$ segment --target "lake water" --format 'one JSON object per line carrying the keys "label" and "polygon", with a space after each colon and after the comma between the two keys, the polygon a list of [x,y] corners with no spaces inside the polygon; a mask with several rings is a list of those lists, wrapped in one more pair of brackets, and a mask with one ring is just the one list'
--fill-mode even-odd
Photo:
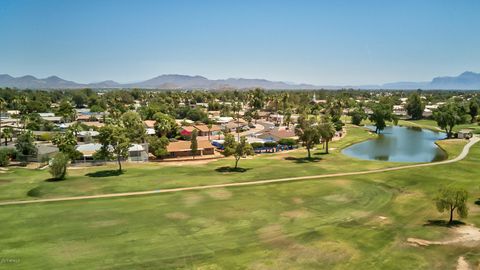
{"label": "lake water", "polygon": [[[444,133],[419,128],[394,126],[392,127],[386,127],[377,138],[353,145],[343,150],[342,153],[356,158],[367,160],[376,160],[396,162],[430,162],[443,160],[447,158],[447,154],[435,144],[435,141],[447,137]],[[375,127],[367,127],[373,130]]]}

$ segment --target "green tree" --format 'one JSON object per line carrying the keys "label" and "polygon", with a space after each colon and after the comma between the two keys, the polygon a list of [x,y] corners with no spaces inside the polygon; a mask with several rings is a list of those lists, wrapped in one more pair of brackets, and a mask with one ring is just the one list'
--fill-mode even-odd
{"label": "green tree", "polygon": [[329,143],[333,138],[335,136],[336,130],[334,125],[330,119],[328,118],[324,118],[318,125],[320,135],[322,139],[325,143],[326,144],[325,149],[326,154],[330,153],[329,152]]}
{"label": "green tree", "polygon": [[0,98],[0,131],[1,129],[1,120],[6,109],[7,103],[3,98]]}
{"label": "green tree", "polygon": [[15,156],[16,152],[16,150],[11,148],[0,148],[0,167],[5,167],[9,165],[11,158]]}
{"label": "green tree", "polygon": [[154,115],[154,120],[156,121],[154,127],[156,132],[160,137],[167,136],[175,131],[177,127],[177,125],[174,119],[170,116],[166,114],[162,113],[159,112]]}
{"label": "green tree", "polygon": [[71,103],[67,100],[62,100],[59,106],[57,113],[59,115],[65,120],[63,121],[69,122],[74,121],[76,116],[76,112],[74,108]]}
{"label": "green tree", "polygon": [[351,115],[351,120],[352,124],[357,125],[357,126],[361,124],[361,122],[367,118],[367,114],[365,112],[363,108],[358,107],[357,109],[356,107],[353,111],[349,112],[350,117]]}
{"label": "green tree", "polygon": [[78,159],[82,158],[82,153],[76,150],[77,141],[73,131],[67,130],[64,134],[60,133],[56,134],[54,138],[52,139],[52,143],[58,147],[60,151],[61,152],[67,155],[72,161]]}
{"label": "green tree", "polygon": [[469,114],[471,117],[471,121],[472,123],[475,122],[476,118],[477,115],[480,107],[479,100],[476,98],[472,98],[469,102],[468,106],[469,108]]}
{"label": "green tree", "polygon": [[150,136],[147,139],[149,152],[155,156],[155,157],[160,158],[165,156],[168,155],[167,147],[169,143],[169,142],[168,138],[164,137]]}
{"label": "green tree", "polygon": [[226,134],[225,137],[223,147],[224,145],[224,150],[222,154],[227,157],[233,155],[235,159],[235,164],[234,169],[237,169],[240,158],[244,158],[250,155],[254,155],[254,151],[252,147],[247,141],[246,137],[244,136],[241,137],[239,142],[236,142],[234,136],[231,134]]}
{"label": "green tree", "polygon": [[307,155],[308,159],[312,158],[310,150],[317,144],[321,142],[320,141],[321,135],[319,131],[318,124],[315,118],[306,116],[305,114],[298,118],[298,122],[295,128],[295,134],[299,137],[299,141],[303,143],[301,144],[306,147],[307,151]]}
{"label": "green tree", "polygon": [[35,147],[34,140],[35,142],[34,136],[32,131],[28,130],[22,132],[17,138],[15,146],[15,147],[21,160],[29,156],[34,156],[37,152],[37,148]]}
{"label": "green tree", "polygon": [[290,108],[287,108],[285,112],[284,113],[284,122],[287,127],[288,130],[290,128],[292,112]]}
{"label": "green tree", "polygon": [[212,123],[208,123],[207,125],[208,131],[208,141],[210,141],[211,130],[213,126]]}
{"label": "green tree", "polygon": [[251,97],[250,99],[249,106],[255,109],[256,110],[260,110],[264,107],[265,103],[266,97],[264,90],[260,89],[261,88],[257,88],[250,92]]}
{"label": "green tree", "polygon": [[425,103],[423,102],[419,93],[415,92],[410,95],[407,102],[406,107],[407,112],[411,117],[412,119],[417,120],[422,118],[423,112],[425,108]]}
{"label": "green tree", "polygon": [[124,127],[120,126],[111,125],[107,125],[99,129],[99,134],[98,138],[101,145],[102,145],[97,155],[106,159],[112,159],[116,158],[118,165],[118,171],[122,173],[122,159],[128,158],[128,150],[131,146],[130,140],[127,136],[128,131]]}
{"label": "green tree", "polygon": [[75,122],[71,124],[68,128],[68,130],[72,132],[75,137],[77,137],[79,133],[79,132],[84,130],[83,125],[79,122]]}
{"label": "green tree", "polygon": [[3,139],[4,137],[4,143],[6,147],[8,143],[8,140],[12,141],[13,137],[13,128],[9,127],[2,129],[2,133],[1,135]]}
{"label": "green tree", "polygon": [[198,150],[197,132],[196,128],[195,130],[192,131],[191,136],[191,143],[190,147],[193,158],[194,160],[195,158],[195,156]]}
{"label": "green tree", "polygon": [[437,124],[440,128],[444,129],[447,134],[447,138],[451,138],[453,134],[453,129],[456,125],[465,123],[467,117],[462,108],[457,104],[453,102],[448,103],[443,105],[433,112],[433,117]]}
{"label": "green tree", "polygon": [[369,117],[369,119],[375,126],[376,127],[375,132],[378,133],[383,130],[386,126],[386,121],[391,121],[396,125],[398,121],[398,118],[393,114],[393,110],[392,105],[391,105],[387,103],[377,103],[372,106],[372,113]]}
{"label": "green tree", "polygon": [[138,143],[143,143],[145,140],[146,133],[146,129],[144,124],[140,116],[137,112],[131,111],[126,111],[121,117],[121,121],[124,128],[128,131],[126,135],[129,139],[131,142]]}
{"label": "green tree", "polygon": [[69,157],[67,154],[61,153],[57,153],[54,157],[50,162],[49,171],[52,176],[53,179],[58,180],[64,180],[67,173],[67,166],[69,161]]}
{"label": "green tree", "polygon": [[466,218],[468,215],[468,208],[466,203],[468,198],[468,193],[465,189],[461,188],[457,188],[452,186],[441,187],[435,199],[436,205],[439,212],[443,213],[444,211],[448,211],[450,215],[449,221],[450,225],[453,221],[453,215],[455,211],[456,211],[460,218]]}

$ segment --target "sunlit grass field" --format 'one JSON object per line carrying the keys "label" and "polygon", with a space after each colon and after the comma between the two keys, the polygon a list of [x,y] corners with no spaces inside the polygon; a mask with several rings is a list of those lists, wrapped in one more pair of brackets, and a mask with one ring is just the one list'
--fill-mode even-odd
{"label": "sunlit grass field", "polygon": [[[479,207],[474,203],[480,195],[480,145],[475,145],[467,159],[452,164],[357,176],[339,177],[298,182],[234,188],[225,188],[147,196],[50,203],[0,207],[0,228],[2,232],[0,258],[14,258],[14,262],[0,265],[3,269],[455,269],[458,256],[463,256],[472,265],[477,265],[480,259],[480,250],[477,246],[455,245],[416,247],[407,244],[406,239],[412,237],[434,240],[448,238],[452,232],[447,227],[423,226],[431,219],[447,219],[446,215],[437,212],[433,200],[440,185],[452,183],[468,188],[470,215],[464,222],[480,226]],[[276,155],[264,155],[241,161],[240,166],[249,170],[243,173],[221,173],[214,170],[219,167],[231,165],[233,161],[226,159],[202,165],[171,166],[167,165],[127,166],[126,173],[120,176],[98,177],[85,176],[95,170],[106,170],[115,168],[100,168],[70,171],[67,180],[60,182],[47,182],[49,172],[23,169],[14,169],[0,175],[1,200],[31,199],[84,194],[93,194],[275,178],[372,169],[399,165],[391,163],[355,160],[341,155],[339,148],[374,136],[359,128],[349,127],[347,138],[331,144],[332,154],[322,156],[323,149],[315,150],[318,160],[306,161],[302,150]],[[438,142],[452,157],[459,153],[465,141]]]}

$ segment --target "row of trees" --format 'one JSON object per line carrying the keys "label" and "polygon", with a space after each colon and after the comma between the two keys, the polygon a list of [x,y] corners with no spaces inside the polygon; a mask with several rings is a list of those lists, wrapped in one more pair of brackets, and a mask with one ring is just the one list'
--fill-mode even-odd
{"label": "row of trees", "polygon": [[303,146],[307,148],[307,157],[311,160],[311,149],[317,144],[324,142],[326,145],[325,150],[328,155],[328,143],[332,140],[335,135],[336,130],[331,120],[327,117],[321,117],[320,119],[316,116],[303,115],[299,117],[297,126],[295,128],[295,133],[298,137]]}

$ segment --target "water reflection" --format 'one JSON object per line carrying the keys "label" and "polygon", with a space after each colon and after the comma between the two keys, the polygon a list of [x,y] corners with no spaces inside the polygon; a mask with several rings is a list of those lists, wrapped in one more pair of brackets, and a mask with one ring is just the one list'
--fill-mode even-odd
{"label": "water reflection", "polygon": [[[353,145],[343,150],[344,154],[361,159],[372,160],[390,161],[395,162],[427,162],[443,160],[447,158],[446,153],[435,144],[435,141],[446,137],[444,133],[423,129],[416,127],[401,127],[396,126],[392,127],[386,127],[384,131],[375,139]],[[368,128],[374,130],[373,126]]]}

